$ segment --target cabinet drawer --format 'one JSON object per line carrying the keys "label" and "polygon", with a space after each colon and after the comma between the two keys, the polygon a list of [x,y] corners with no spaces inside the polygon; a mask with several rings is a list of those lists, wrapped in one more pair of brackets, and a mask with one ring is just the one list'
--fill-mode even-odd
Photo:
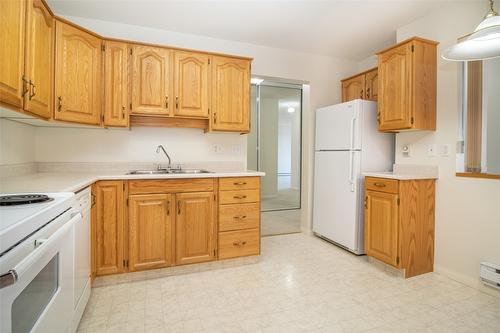
{"label": "cabinet drawer", "polygon": [[210,192],[214,190],[214,178],[204,178],[200,179],[182,179],[148,180],[133,180],[129,181],[129,194],[142,194],[165,193],[197,192]]}
{"label": "cabinet drawer", "polygon": [[249,204],[243,204],[221,205],[219,208],[219,231],[223,231],[236,230],[258,228],[260,224],[260,210],[259,203],[251,203]]}
{"label": "cabinet drawer", "polygon": [[397,194],[399,193],[399,181],[394,179],[379,178],[371,177],[366,177],[365,182],[366,191],[367,190],[369,190],[381,192]]}
{"label": "cabinet drawer", "polygon": [[260,234],[259,229],[250,229],[252,230],[232,231],[228,231],[219,233],[219,259],[223,259],[260,254]]}
{"label": "cabinet drawer", "polygon": [[219,199],[220,204],[229,204],[244,203],[259,202],[260,192],[259,194],[259,189],[255,189],[251,190],[245,190],[223,191],[219,191]]}
{"label": "cabinet drawer", "polygon": [[233,177],[229,178],[219,178],[219,187],[221,191],[231,190],[252,189],[260,189],[260,177]]}

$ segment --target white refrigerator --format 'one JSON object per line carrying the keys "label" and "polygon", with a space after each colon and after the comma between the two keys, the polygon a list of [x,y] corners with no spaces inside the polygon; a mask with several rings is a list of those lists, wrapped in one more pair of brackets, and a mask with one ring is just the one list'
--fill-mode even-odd
{"label": "white refrigerator", "polygon": [[313,210],[313,232],[318,236],[334,243],[356,254],[364,254],[364,180],[362,173],[368,171],[388,171],[392,169],[394,158],[394,134],[377,132],[377,103],[358,99],[349,102],[317,109],[316,115],[315,160]]}

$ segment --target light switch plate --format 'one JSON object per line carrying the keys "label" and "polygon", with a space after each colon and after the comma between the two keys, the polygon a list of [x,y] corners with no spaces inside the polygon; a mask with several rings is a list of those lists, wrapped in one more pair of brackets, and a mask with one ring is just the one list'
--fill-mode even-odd
{"label": "light switch plate", "polygon": [[437,155],[437,145],[435,144],[431,144],[427,145],[427,156],[432,157],[436,157]]}
{"label": "light switch plate", "polygon": [[405,157],[410,157],[411,155],[411,146],[408,144],[406,144],[402,146],[402,156]]}

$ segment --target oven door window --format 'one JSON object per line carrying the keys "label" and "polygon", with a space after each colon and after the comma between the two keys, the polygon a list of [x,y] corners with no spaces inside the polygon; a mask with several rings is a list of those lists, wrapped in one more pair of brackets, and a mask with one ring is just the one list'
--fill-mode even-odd
{"label": "oven door window", "polygon": [[57,292],[59,285],[59,254],[56,254],[48,263],[17,297],[14,301],[11,308],[12,322],[12,333],[26,333],[30,332],[42,314],[44,310]]}

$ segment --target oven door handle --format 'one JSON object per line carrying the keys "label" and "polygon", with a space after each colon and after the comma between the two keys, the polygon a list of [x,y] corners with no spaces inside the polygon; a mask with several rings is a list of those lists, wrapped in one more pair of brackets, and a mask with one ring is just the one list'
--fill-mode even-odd
{"label": "oven door handle", "polygon": [[60,241],[61,237],[78,221],[82,219],[82,213],[77,213],[67,222],[55,232],[47,239],[34,240],[36,244],[40,240],[38,247],[12,269],[7,272],[7,273],[0,275],[0,289],[4,288],[8,286],[12,285],[22,278],[23,276],[35,262],[39,261],[45,249]]}

